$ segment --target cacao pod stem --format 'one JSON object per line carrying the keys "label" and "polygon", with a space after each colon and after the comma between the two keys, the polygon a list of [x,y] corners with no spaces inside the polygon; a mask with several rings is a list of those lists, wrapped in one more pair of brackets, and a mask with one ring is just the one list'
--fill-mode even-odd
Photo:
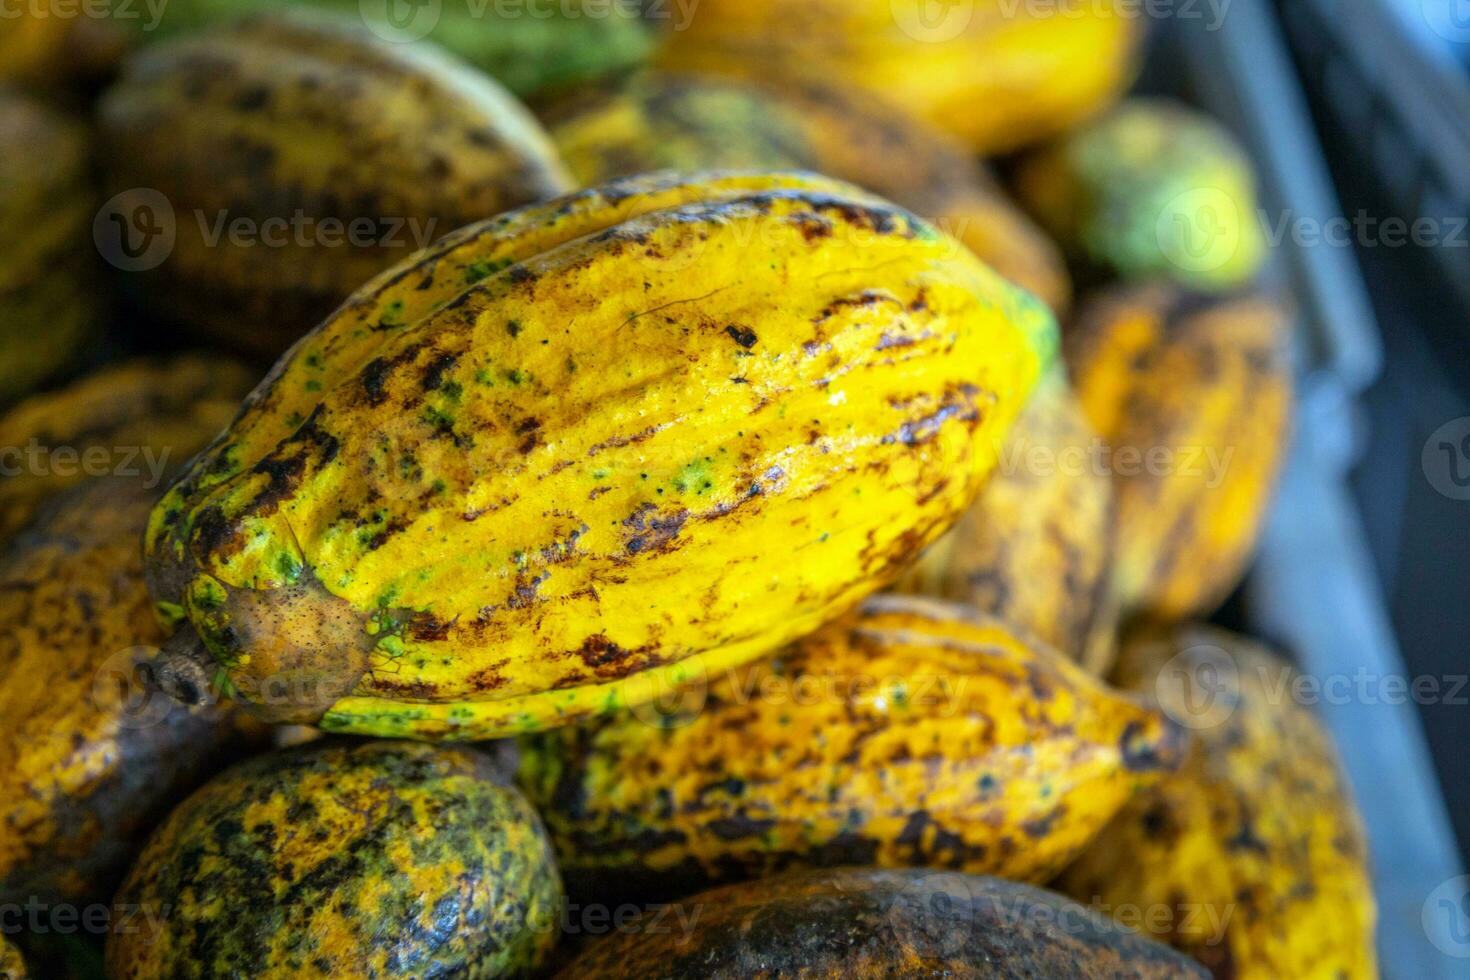
{"label": "cacao pod stem", "polygon": [[196,707],[212,703],[211,674],[214,662],[196,631],[191,626],[183,625],[164,644],[158,657],[144,665],[145,682],[181,704]]}

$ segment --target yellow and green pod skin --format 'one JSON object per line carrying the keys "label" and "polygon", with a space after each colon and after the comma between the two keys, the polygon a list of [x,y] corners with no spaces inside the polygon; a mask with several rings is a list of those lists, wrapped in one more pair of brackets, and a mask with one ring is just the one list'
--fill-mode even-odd
{"label": "yellow and green pod skin", "polygon": [[1117,510],[1113,586],[1124,610],[1171,622],[1213,612],[1238,584],[1254,552],[1288,447],[1293,405],[1293,380],[1288,349],[1290,319],[1276,303],[1256,293],[1213,298],[1157,283],[1097,294],[1065,334],[1066,357],[1083,411],[1110,450],[1106,467],[1113,473]]}
{"label": "yellow and green pod skin", "polygon": [[1109,3],[1068,6],[1011,3],[1006,0],[971,0],[945,6],[907,0],[701,0],[683,25],[667,32],[653,62],[663,68],[758,78],[813,79],[855,85],[948,132],[981,156],[1006,151],[1061,133],[1112,104],[1136,77],[1143,19]]}
{"label": "yellow and green pod skin", "polygon": [[567,980],[606,980],[631,976],[656,980],[886,980],[898,977],[938,977],[974,980],[1005,978],[1110,978],[1117,980],[1208,980],[1208,973],[1176,952],[1121,927],[1055,893],[1012,881],[958,873],[853,869],[802,872],[710,890],[674,907],[673,913],[643,920],[591,945],[558,976]]}
{"label": "yellow and green pod skin", "polygon": [[214,683],[273,718],[353,733],[433,739],[484,739],[553,727],[654,697],[660,685],[751,660],[821,626],[888,582],[964,510],[995,462],[996,446],[1053,356],[1055,324],[1045,307],[911,214],[849,186],[808,174],[654,175],[610,184],[467,228],[372,282],[277,365],[230,428],[174,486],[155,512],[146,541],[151,586],[163,612],[186,626],[158,670],[163,685],[188,701]]}
{"label": "yellow and green pod skin", "polygon": [[71,366],[96,329],[99,318],[98,290],[94,277],[91,223],[96,204],[90,173],[90,143],[84,126],[37,100],[0,87],[0,405],[11,403]]}
{"label": "yellow and green pod skin", "polygon": [[0,902],[89,902],[107,899],[147,834],[175,802],[218,770],[266,742],[264,728],[233,706],[187,709],[145,689],[137,669],[163,640],[142,575],[138,540],[158,493],[139,480],[98,480],[67,492],[0,556],[0,714],[0,881]]}
{"label": "yellow and green pod skin", "polygon": [[1135,798],[1059,880],[1059,887],[1080,900],[1113,909],[1168,909],[1172,915],[1143,919],[1143,928],[1207,965],[1218,980],[1276,980],[1287,976],[1370,980],[1377,976],[1373,935],[1376,916],[1363,827],[1329,736],[1311,711],[1292,700],[1295,673],[1283,660],[1249,640],[1212,627],[1188,625],[1139,637],[1125,648],[1116,679],[1128,689],[1157,698],[1164,710],[1193,730],[1194,744],[1181,770]]}
{"label": "yellow and green pod skin", "polygon": [[[519,97],[531,99],[586,84],[595,84],[637,68],[655,47],[655,32],[632,3],[607,0],[559,0],[547,3],[481,3],[476,0],[446,0],[409,9],[407,23],[391,5],[370,5],[358,0],[169,0],[166,14],[155,25],[142,17],[135,21],[141,41],[197,31],[264,9],[311,7],[357,17],[377,17],[371,23],[390,37],[423,35],[489,75]],[[381,19],[384,13],[392,15],[386,22]]]}
{"label": "yellow and green pod skin", "polygon": [[26,980],[29,976],[25,961],[19,949],[2,936],[0,936],[0,980]]}
{"label": "yellow and green pod skin", "polygon": [[162,194],[172,212],[173,246],[154,269],[135,273],[127,280],[152,308],[223,343],[252,354],[274,357],[314,326],[363,282],[457,227],[566,191],[571,185],[545,133],[526,110],[498,84],[432,46],[387,43],[357,21],[276,12],[148,47],[131,57],[99,108],[111,189],[121,194],[124,214]]}
{"label": "yellow and green pod skin", "polygon": [[789,867],[837,865],[926,866],[1043,882],[1065,866],[1135,792],[1179,764],[1184,733],[1157,712],[1112,691],[1072,663],[1017,636],[1008,626],[962,607],[909,597],[883,596],[769,659],[709,678],[705,685],[667,694],[661,713],[650,706],[592,725],[523,737],[518,782],[542,811],[573,894],[667,898],[713,882],[765,875]]}
{"label": "yellow and green pod skin", "polygon": [[999,189],[961,144],[860,89],[822,82],[742,80],[650,70],[613,89],[603,86],[582,91],[544,110],[543,117],[569,168],[583,186],[643,172],[721,168],[806,169],[851,182],[919,214],[961,241],[1005,277],[1034,293],[1060,314],[1070,302],[1070,281],[1059,249]]}
{"label": "yellow and green pod skin", "polygon": [[1163,278],[1196,290],[1225,291],[1248,286],[1262,266],[1268,249],[1258,213],[1254,168],[1246,152],[1220,123],[1192,108],[1167,100],[1135,98],[1027,157],[1017,168],[1015,187],[1023,203],[1081,264],[1125,280]]}
{"label": "yellow and green pod skin", "polygon": [[481,978],[527,975],[538,969],[556,939],[562,893],[551,850],[535,812],[517,791],[499,782],[493,760],[478,751],[398,741],[360,743],[330,740],[251,759],[221,774],[182,803],[152,836],[114,900],[118,906],[167,909],[154,931],[111,932],[106,949],[107,975],[114,980],[232,977],[412,978],[446,976]]}
{"label": "yellow and green pod skin", "polygon": [[1115,650],[1118,611],[1109,586],[1115,516],[1111,475],[1098,464],[1098,442],[1061,370],[1045,379],[1011,432],[994,473],[969,511],[895,586],[896,591],[956,601],[992,615],[1043,642],[1101,677],[1107,673]]}
{"label": "yellow and green pod skin", "polygon": [[163,492],[166,475],[181,468],[230,422],[255,379],[247,369],[232,361],[194,354],[163,360],[140,359],[106,367],[60,390],[31,397],[0,417],[0,452],[6,452],[6,471],[0,482],[0,545],[12,538],[47,500],[74,484],[102,474],[135,475]]}

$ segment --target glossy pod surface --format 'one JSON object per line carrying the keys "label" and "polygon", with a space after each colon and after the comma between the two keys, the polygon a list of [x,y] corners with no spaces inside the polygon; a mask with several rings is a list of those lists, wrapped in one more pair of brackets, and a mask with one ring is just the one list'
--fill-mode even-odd
{"label": "glossy pod surface", "polygon": [[372,283],[276,366],[228,433],[197,461],[157,508],[147,540],[151,585],[165,615],[189,623],[208,645],[207,676],[175,689],[218,683],[273,717],[365,734],[477,739],[554,726],[654,696],[656,684],[750,660],[842,613],[891,578],[964,509],[995,461],[994,439],[1008,428],[1052,354],[1054,323],[1045,308],[913,216],[845,185],[801,174],[655,176],[618,182],[467,229]]}
{"label": "glossy pod surface", "polygon": [[1041,881],[1058,871],[1136,791],[1177,765],[1184,745],[1182,732],[1160,715],[1119,694],[1052,652],[1027,644],[1000,622],[957,607],[914,598],[878,597],[851,616],[787,648],[777,656],[664,697],[658,711],[649,706],[597,725],[565,729],[522,739],[519,783],[543,811],[574,894],[635,894],[663,899],[706,882],[764,875],[789,866],[846,864],[941,867]]}

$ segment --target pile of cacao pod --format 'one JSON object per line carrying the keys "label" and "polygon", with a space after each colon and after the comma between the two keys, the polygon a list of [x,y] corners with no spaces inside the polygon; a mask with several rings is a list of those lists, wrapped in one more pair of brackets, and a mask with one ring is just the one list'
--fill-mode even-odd
{"label": "pile of cacao pod", "polygon": [[[1292,416],[1291,317],[1255,284],[1262,261],[1250,161],[1221,126],[1184,105],[1126,95],[1147,50],[1137,18],[981,1],[953,25],[889,0],[705,0],[701,3],[383,4],[173,0],[152,20],[72,21],[34,5],[0,35],[0,610],[0,908],[0,977],[836,976],[1354,978],[1374,977],[1374,909],[1361,826],[1330,741],[1309,711],[1278,696],[1288,660],[1206,623],[1246,574],[1287,448]],[[1201,198],[1239,216],[1200,251],[1187,232]]]}

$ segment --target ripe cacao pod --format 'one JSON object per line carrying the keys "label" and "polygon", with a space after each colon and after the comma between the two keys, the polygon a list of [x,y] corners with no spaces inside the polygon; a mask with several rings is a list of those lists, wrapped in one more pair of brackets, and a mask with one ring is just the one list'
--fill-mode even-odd
{"label": "ripe cacao pod", "polygon": [[0,89],[0,405],[12,402],[71,366],[95,330],[99,316],[90,224],[96,207],[90,175],[90,146],[85,127],[40,102],[14,91]]}
{"label": "ripe cacao pod", "polygon": [[1058,372],[1043,381],[1001,451],[999,465],[970,510],[895,586],[896,591],[957,601],[994,616],[1084,665],[1098,677],[1107,674],[1115,648],[1118,613],[1108,577],[1112,561],[1114,510],[1111,475],[1097,464],[1099,442],[1064,377]]}
{"label": "ripe cacao pod", "polygon": [[643,919],[592,945],[559,975],[566,980],[602,980],[632,976],[662,980],[744,980],[751,977],[868,980],[901,977],[940,977],[973,980],[1037,978],[1116,978],[1120,980],[1208,980],[1205,970],[1166,947],[1139,936],[1054,893],[1015,882],[958,873],[843,869],[792,874],[711,890],[676,906],[661,922]]}
{"label": "ripe cacao pod", "polygon": [[922,215],[961,241],[1005,277],[1028,289],[1060,313],[1070,301],[1069,278],[1059,249],[1010,201],[961,145],[860,89],[819,82],[761,82],[647,71],[615,89],[602,86],[576,93],[541,113],[569,168],[584,186],[623,176],[665,169],[690,171],[726,168],[807,169],[851,182]]}
{"label": "ripe cacao pod", "polygon": [[456,0],[403,6],[401,17],[392,0],[375,4],[364,0],[169,0],[166,13],[156,24],[140,17],[136,22],[142,39],[160,39],[197,31],[262,10],[309,7],[363,18],[386,38],[404,40],[422,36],[469,62],[524,99],[541,96],[585,84],[594,84],[634,69],[650,55],[655,43],[654,32],[636,9],[638,0],[557,0],[550,2],[497,3]]}
{"label": "ripe cacao pod", "polygon": [[137,476],[162,491],[161,479],[170,471],[179,469],[227,425],[254,379],[244,367],[230,361],[192,355],[166,360],[137,360],[107,367],[56,392],[31,397],[0,418],[0,545],[22,528],[45,501],[90,475]]}
{"label": "ripe cacao pod", "polygon": [[911,597],[885,596],[767,659],[661,698],[661,708],[622,713],[606,722],[524,737],[518,782],[543,813],[574,896],[616,893],[663,899],[718,881],[760,876],[789,867],[835,865],[932,866],[1041,882],[1056,874],[1136,791],[1177,765],[1184,746],[1182,732],[1160,714],[1118,694],[1055,653],[1029,644],[1001,622],[960,607]]}
{"label": "ripe cacao pod", "polygon": [[492,760],[476,750],[439,748],[406,742],[351,743],[331,740],[257,757],[226,771],[183,802],[151,838],[115,899],[119,907],[168,910],[152,927],[108,935],[107,976],[121,980],[178,977],[418,978],[432,976],[496,977],[532,975],[554,943],[562,892],[550,848],[535,812],[517,791],[500,783]]}
{"label": "ripe cacao pod", "polygon": [[360,283],[457,227],[566,190],[569,182],[546,135],[526,110],[494,82],[430,46],[388,43],[364,27],[323,17],[280,14],[253,18],[144,49],[130,58],[99,110],[119,213],[164,212],[155,224],[174,236],[171,252],[129,279],[149,307],[247,353],[274,357],[327,315]]}
{"label": "ripe cacao pod", "polygon": [[159,683],[189,701],[215,682],[274,718],[356,733],[482,739],[563,724],[654,695],[654,684],[746,662],[822,625],[889,581],[964,510],[995,461],[996,446],[1054,356],[1055,324],[1045,307],[914,216],[848,185],[805,174],[661,175],[613,183],[464,229],[368,285],[277,365],[228,432],[194,463],[158,507],[146,541],[150,581],[164,616],[186,625],[159,666]]}
{"label": "ripe cacao pod", "polygon": [[1128,280],[1163,278],[1194,289],[1220,291],[1244,287],[1254,279],[1266,256],[1265,236],[1259,220],[1253,167],[1248,156],[1222,124],[1192,108],[1167,100],[1134,98],[1025,158],[1017,169],[1016,189],[1024,204],[1065,246],[1078,263],[1093,270],[1093,278],[1114,274]]}
{"label": "ripe cacao pod", "polygon": [[140,480],[104,479],[73,488],[56,501],[33,527],[14,541],[0,560],[0,616],[7,625],[0,638],[0,759],[0,902],[106,900],[145,836],[178,798],[242,753],[265,743],[265,731],[232,706],[189,710],[147,691],[136,669],[162,640],[142,575],[138,541],[157,493]]}
{"label": "ripe cacao pod", "polygon": [[1109,449],[1117,506],[1113,586],[1125,609],[1169,621],[1212,612],[1238,583],[1252,555],[1270,503],[1288,442],[1292,408],[1292,376],[1287,349],[1290,319],[1274,302],[1255,294],[1219,298],[1196,295],[1162,284],[1118,289],[1098,296],[1082,311],[1065,336],[1066,357],[1083,410]]}
{"label": "ripe cacao pod", "polygon": [[1188,626],[1139,638],[1126,647],[1117,676],[1125,688],[1156,697],[1166,711],[1194,731],[1195,743],[1181,771],[1139,794],[1064,875],[1059,886],[1080,900],[1113,909],[1168,909],[1170,915],[1145,917],[1140,926],[1208,966],[1219,980],[1274,980],[1281,977],[1333,977],[1368,980],[1377,976],[1373,938],[1375,910],[1362,825],[1328,734],[1308,709],[1293,700],[1295,674],[1285,662],[1252,642],[1215,628]]}
{"label": "ripe cacao pod", "polygon": [[[864,88],[956,136],[981,155],[1008,150],[1064,131],[1111,104],[1134,79],[1142,29],[1138,15],[1109,4],[1090,4],[1079,10],[1067,5],[1013,3],[1001,0],[932,5],[925,0],[701,0],[681,29],[669,31],[654,63],[669,69],[709,72],[752,78],[835,79]],[[938,20],[931,16],[935,6],[942,6]]]}

